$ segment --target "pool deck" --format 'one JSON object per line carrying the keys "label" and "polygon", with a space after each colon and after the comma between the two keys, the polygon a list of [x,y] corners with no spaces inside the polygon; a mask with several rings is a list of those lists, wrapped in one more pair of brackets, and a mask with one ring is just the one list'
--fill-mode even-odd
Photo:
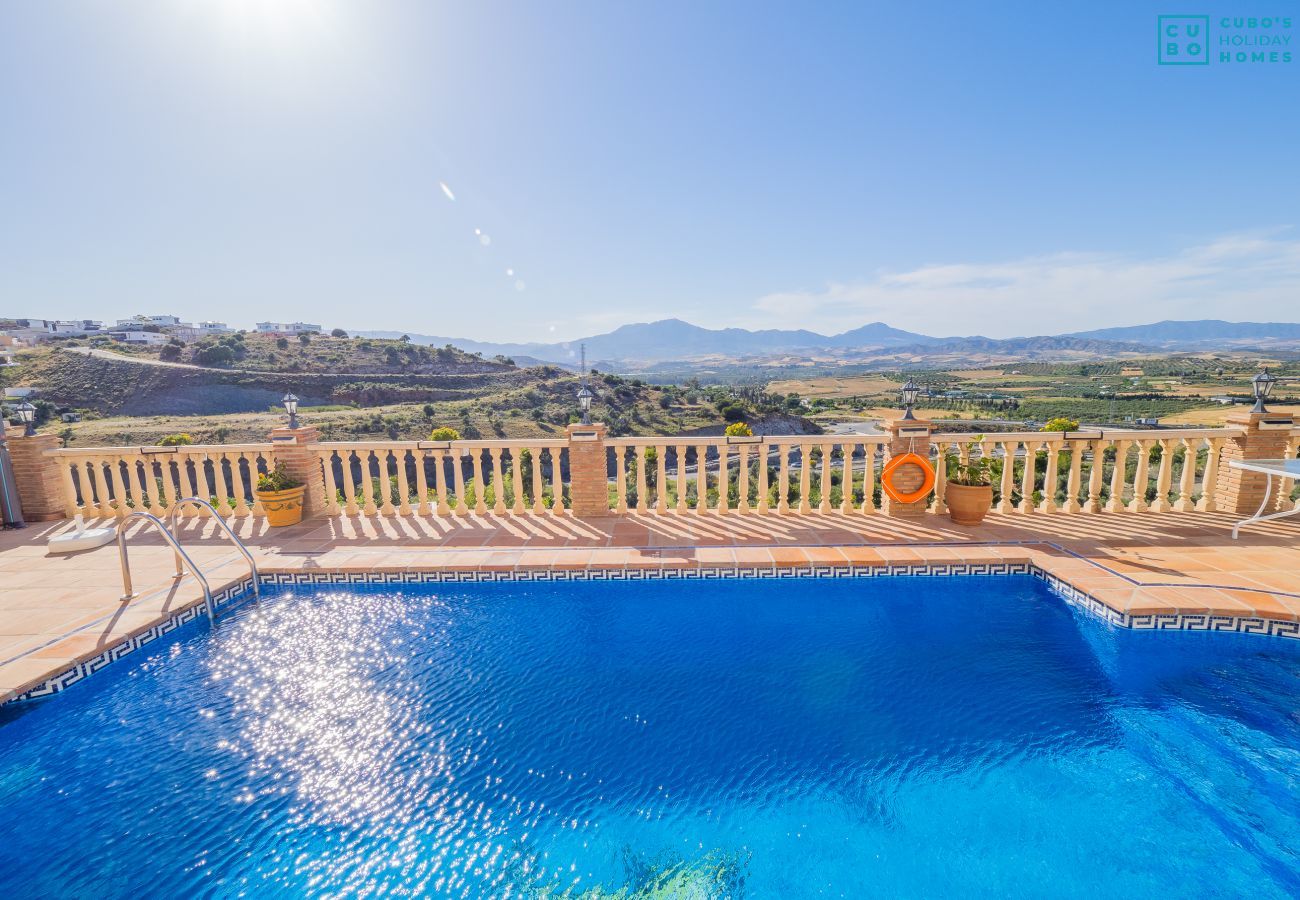
{"label": "pool deck", "polygon": [[[1300,525],[1285,521],[1249,526],[1235,542],[1229,535],[1234,516],[1209,513],[1166,514],[994,515],[974,529],[954,525],[944,516],[901,521],[880,515],[836,514],[799,516],[636,513],[590,520],[542,515],[320,518],[290,528],[270,529],[261,518],[233,519],[232,525],[253,552],[263,575],[290,572],[506,571],[536,569],[807,568],[811,566],[1015,562],[1035,565],[1120,613],[1208,615],[1300,622]],[[172,579],[172,555],[155,533],[131,534],[132,573],[139,596],[124,604],[116,545],[66,556],[48,555],[45,540],[70,526],[63,521],[0,533],[0,704],[201,602],[202,594],[194,578]],[[183,519],[181,539],[216,591],[247,576],[247,564],[208,518]]]}

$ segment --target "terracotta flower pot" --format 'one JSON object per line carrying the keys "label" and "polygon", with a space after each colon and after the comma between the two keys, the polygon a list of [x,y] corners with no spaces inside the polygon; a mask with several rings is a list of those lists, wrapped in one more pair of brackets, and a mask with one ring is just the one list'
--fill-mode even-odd
{"label": "terracotta flower pot", "polygon": [[267,521],[270,526],[284,526],[297,524],[302,520],[303,511],[304,485],[282,491],[256,491],[256,495],[266,513]]}
{"label": "terracotta flower pot", "polygon": [[991,485],[973,486],[963,485],[948,481],[944,497],[950,517],[954,523],[962,525],[977,525],[981,523],[991,508],[993,500],[993,489]]}

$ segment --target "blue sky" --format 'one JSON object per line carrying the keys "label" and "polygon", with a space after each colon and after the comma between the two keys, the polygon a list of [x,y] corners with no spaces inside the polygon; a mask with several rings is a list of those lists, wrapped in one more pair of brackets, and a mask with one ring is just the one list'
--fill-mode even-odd
{"label": "blue sky", "polygon": [[[804,327],[831,333],[875,320],[926,333],[1014,335],[1197,317],[1295,321],[1300,289],[1298,59],[1288,65],[1158,67],[1155,16],[1172,10],[1153,3],[459,3],[302,0],[57,0],[0,4],[0,314],[110,318],[146,311],[248,325],[261,318],[504,340],[566,340],[628,322],[676,316],[707,326]],[[1186,13],[1258,14],[1263,7],[1214,2]]]}

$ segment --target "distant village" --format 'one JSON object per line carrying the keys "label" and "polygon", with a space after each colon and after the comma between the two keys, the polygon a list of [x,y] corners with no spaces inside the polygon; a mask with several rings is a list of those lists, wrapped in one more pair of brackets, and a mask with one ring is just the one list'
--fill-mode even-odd
{"label": "distant village", "polygon": [[[168,315],[138,315],[118,321],[110,326],[99,320],[54,320],[23,318],[4,319],[0,327],[0,346],[10,347],[33,346],[44,341],[61,338],[101,336],[129,344],[166,344],[173,338],[188,343],[207,337],[233,333],[235,329],[222,322],[204,321],[194,323],[182,322],[179,317]],[[256,322],[256,333],[290,337],[305,333],[321,333],[321,325],[299,322]]]}

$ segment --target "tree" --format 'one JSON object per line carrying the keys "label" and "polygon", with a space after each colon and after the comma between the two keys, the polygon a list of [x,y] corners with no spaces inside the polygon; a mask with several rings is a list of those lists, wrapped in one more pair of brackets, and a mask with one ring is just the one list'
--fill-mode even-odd
{"label": "tree", "polygon": [[285,337],[281,337],[276,340],[276,345],[278,349],[283,350],[287,350],[289,346],[289,341]]}
{"label": "tree", "polygon": [[306,332],[302,332],[298,334],[298,339],[301,345],[306,346],[310,343],[311,339],[311,335]]}
{"label": "tree", "polygon": [[332,337],[337,338],[347,338],[349,337],[348,333],[344,330],[340,328],[333,328],[330,333]]}

